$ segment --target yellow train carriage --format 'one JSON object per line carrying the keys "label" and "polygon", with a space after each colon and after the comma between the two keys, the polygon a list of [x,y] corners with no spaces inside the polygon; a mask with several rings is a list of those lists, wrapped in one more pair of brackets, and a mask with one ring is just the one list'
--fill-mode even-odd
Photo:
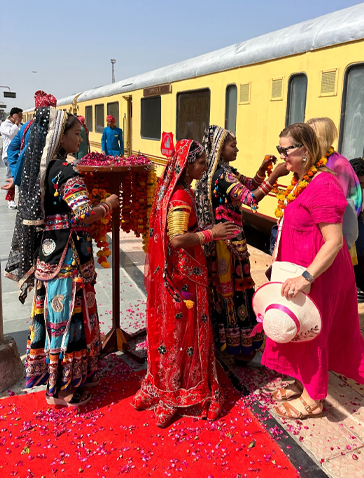
{"label": "yellow train carriage", "polygon": [[[101,136],[108,114],[112,114],[124,132],[125,154],[138,153],[147,154],[157,165],[164,165],[166,160],[160,153],[161,132],[174,132],[175,141],[185,137],[201,141],[204,127],[210,124],[218,124],[236,132],[240,151],[236,164],[237,168],[246,175],[253,176],[266,153],[275,154],[279,133],[286,125],[317,116],[330,116],[341,131],[337,148],[350,159],[364,154],[364,3],[261,36],[202,56],[84,92],[77,97],[77,113],[85,116],[92,150],[101,151]],[[271,228],[277,201],[272,195],[261,202],[256,216],[246,209],[245,221],[267,231]]]}
{"label": "yellow train carriage", "polygon": [[77,93],[61,99],[57,100],[57,109],[62,110],[75,115],[79,114],[78,112],[77,99],[80,95],[81,93],[79,92]]}

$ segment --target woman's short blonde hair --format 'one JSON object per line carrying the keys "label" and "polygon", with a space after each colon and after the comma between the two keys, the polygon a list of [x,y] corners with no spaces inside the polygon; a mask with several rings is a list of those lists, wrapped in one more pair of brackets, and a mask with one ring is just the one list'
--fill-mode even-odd
{"label": "woman's short blonde hair", "polygon": [[321,153],[324,157],[326,153],[338,136],[338,131],[334,123],[330,118],[326,117],[320,117],[316,118],[313,118],[307,121],[307,123],[315,132],[320,144],[321,148]]}

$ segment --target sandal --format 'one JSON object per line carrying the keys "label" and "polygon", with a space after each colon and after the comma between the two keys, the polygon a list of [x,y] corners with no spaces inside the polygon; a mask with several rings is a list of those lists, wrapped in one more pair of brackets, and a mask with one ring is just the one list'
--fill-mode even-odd
{"label": "sandal", "polygon": [[[279,407],[275,407],[275,412],[281,417],[287,419],[303,420],[309,418],[318,418],[322,416],[323,412],[321,400],[319,403],[312,407],[300,396],[299,399],[308,413],[304,414],[297,409],[289,403],[282,403],[281,407],[284,407],[285,413],[282,412]],[[322,410],[318,413],[312,413],[319,408]]]}
{"label": "sandal", "polygon": [[[301,396],[302,393],[304,388],[303,387],[301,383],[295,380],[293,384],[286,384],[282,387],[272,393],[272,398],[276,401],[287,401],[297,397]],[[300,392],[295,392],[291,390],[288,390],[293,392],[293,394],[289,396],[287,396],[287,391],[291,385],[294,385],[299,391]],[[278,397],[278,393],[280,393],[280,398]]]}
{"label": "sandal", "polygon": [[46,392],[46,400],[49,405],[58,405],[70,407],[76,407],[84,405],[89,402],[91,398],[91,394],[89,393],[86,394],[85,398],[81,399],[84,395],[84,394],[76,389],[76,390],[73,394],[71,400],[68,401],[64,399],[58,397],[58,390],[53,396],[49,396]]}

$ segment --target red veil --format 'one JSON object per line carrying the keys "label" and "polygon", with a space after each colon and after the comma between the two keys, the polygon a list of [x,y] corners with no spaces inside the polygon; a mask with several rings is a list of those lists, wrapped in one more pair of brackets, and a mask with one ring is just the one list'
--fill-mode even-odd
{"label": "red veil", "polygon": [[167,216],[169,208],[182,205],[191,209],[189,224],[189,232],[198,229],[193,192],[177,183],[187,163],[191,140],[180,140],[160,179],[157,191],[151,211],[150,234],[146,266],[148,355],[148,371],[139,393],[150,399],[144,400],[145,408],[152,408],[162,401],[164,405],[177,409],[182,415],[203,416],[213,419],[219,415],[223,400],[217,380],[213,341],[208,309],[207,283],[208,275],[203,251],[201,246],[177,250],[172,248],[167,234]]}

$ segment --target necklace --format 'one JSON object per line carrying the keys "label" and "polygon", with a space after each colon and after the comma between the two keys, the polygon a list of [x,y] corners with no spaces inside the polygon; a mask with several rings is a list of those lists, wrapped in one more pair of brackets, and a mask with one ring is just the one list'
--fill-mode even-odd
{"label": "necklace", "polygon": [[326,158],[327,157],[331,156],[334,152],[335,151],[333,146],[332,146],[327,150],[326,154]]}
{"label": "necklace", "polygon": [[275,211],[276,218],[281,218],[283,215],[283,211],[289,203],[293,202],[302,192],[308,185],[321,167],[325,166],[327,162],[327,157],[323,157],[313,165],[309,169],[302,179],[300,180],[295,177],[292,178],[291,183],[286,189],[287,190],[278,189],[276,196],[278,200],[278,205]]}

